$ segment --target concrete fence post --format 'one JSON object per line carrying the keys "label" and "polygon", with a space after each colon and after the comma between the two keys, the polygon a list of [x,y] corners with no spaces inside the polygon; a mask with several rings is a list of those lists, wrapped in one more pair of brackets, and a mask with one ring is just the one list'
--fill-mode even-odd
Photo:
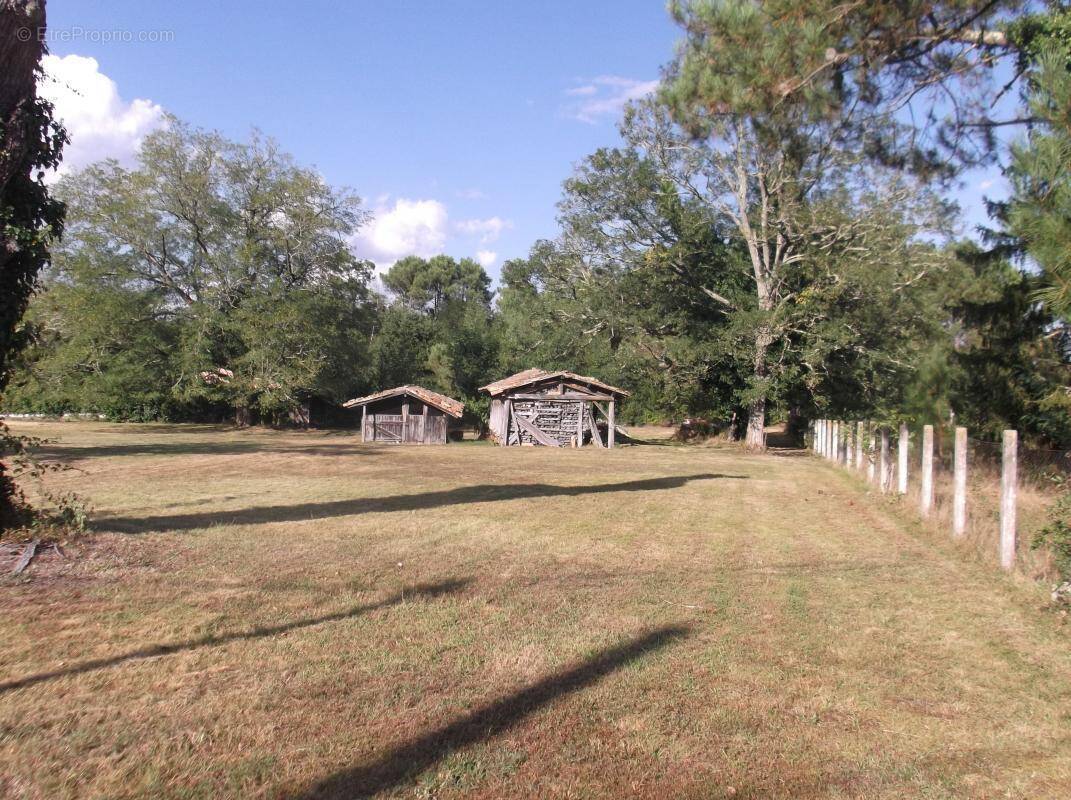
{"label": "concrete fence post", "polygon": [[966,488],[967,466],[967,429],[963,427],[956,427],[955,432],[954,457],[954,472],[953,517],[952,521],[953,537],[958,539],[964,537],[966,530]]}
{"label": "concrete fence post", "polygon": [[906,423],[901,423],[899,427],[898,452],[898,494],[905,495],[908,489],[909,439],[909,430]]}
{"label": "concrete fence post", "polygon": [[888,428],[882,428],[881,433],[880,458],[879,461],[879,479],[882,493],[886,493],[890,490],[891,476],[890,453],[890,438]]}
{"label": "concrete fence post", "polygon": [[856,422],[855,447],[855,457],[854,466],[857,471],[862,471],[864,467],[864,448],[863,443],[865,430],[863,421]]}
{"label": "concrete fence post", "polygon": [[921,477],[920,514],[924,517],[928,517],[933,507],[934,497],[933,472],[933,438],[934,430],[932,425],[925,425],[923,431]]}
{"label": "concrete fence post", "polygon": [[1000,544],[1000,554],[1001,566],[1006,570],[1012,569],[1016,560],[1017,534],[1017,430],[1004,430],[1003,435],[1003,454],[1001,489],[1000,524],[1001,531]]}
{"label": "concrete fence post", "polygon": [[876,435],[874,426],[871,423],[870,428],[869,446],[867,453],[867,479],[869,483],[874,484],[876,477],[876,461],[877,457],[876,448]]}

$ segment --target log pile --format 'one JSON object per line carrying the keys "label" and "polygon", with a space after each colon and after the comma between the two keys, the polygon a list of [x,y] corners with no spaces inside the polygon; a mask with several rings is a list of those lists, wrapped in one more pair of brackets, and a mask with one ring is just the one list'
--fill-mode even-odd
{"label": "log pile", "polygon": [[[513,403],[513,415],[520,416],[543,434],[558,442],[559,446],[568,446],[576,439],[582,411],[582,403],[576,402],[518,400]],[[515,419],[510,424],[509,444],[541,444],[526,427],[517,423]]]}

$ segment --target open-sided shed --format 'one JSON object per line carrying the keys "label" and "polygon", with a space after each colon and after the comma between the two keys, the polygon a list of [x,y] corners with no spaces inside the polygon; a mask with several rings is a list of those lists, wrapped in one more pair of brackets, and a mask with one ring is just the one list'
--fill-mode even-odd
{"label": "open-sided shed", "polygon": [[[480,388],[491,395],[490,426],[492,433],[500,445],[583,446],[587,441],[609,449],[615,445],[615,404],[628,396],[629,392],[592,378],[565,371],[548,371],[540,369],[529,369]],[[599,429],[596,412],[606,419],[605,441]]]}
{"label": "open-sided shed", "polygon": [[343,404],[346,408],[362,408],[362,441],[374,441],[391,443],[436,444],[446,444],[451,420],[461,419],[463,411],[463,403],[420,386],[406,385],[383,391],[364,397],[350,400]]}

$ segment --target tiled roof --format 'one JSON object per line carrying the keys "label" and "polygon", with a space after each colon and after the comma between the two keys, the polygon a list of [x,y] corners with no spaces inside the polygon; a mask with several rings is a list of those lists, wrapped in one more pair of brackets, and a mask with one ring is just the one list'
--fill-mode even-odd
{"label": "tiled roof", "polygon": [[461,402],[423,387],[412,385],[407,385],[381,391],[365,397],[352,399],[343,403],[344,407],[349,408],[362,406],[379,400],[402,395],[409,395],[454,417],[458,418],[462,416],[464,406]]}
{"label": "tiled roof", "polygon": [[622,397],[626,397],[630,395],[628,391],[605,383],[594,378],[562,370],[556,371],[550,371],[535,368],[526,370],[479,388],[494,396],[501,394],[509,390],[518,388],[549,379],[563,378],[571,380],[604,390],[608,393]]}

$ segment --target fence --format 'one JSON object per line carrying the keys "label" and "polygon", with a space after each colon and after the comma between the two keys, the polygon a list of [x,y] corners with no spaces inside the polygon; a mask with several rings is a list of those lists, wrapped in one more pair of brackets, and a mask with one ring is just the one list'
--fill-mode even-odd
{"label": "fence", "polygon": [[1005,430],[1000,444],[969,437],[967,428],[926,425],[914,432],[904,423],[895,429],[867,422],[820,419],[812,426],[812,447],[815,453],[861,475],[883,493],[898,495],[923,518],[948,529],[953,539],[973,541],[983,552],[995,556],[1006,571],[1017,567],[1037,577],[1051,577],[1053,568],[1046,554],[1033,551],[1023,543],[1022,532],[1042,527],[1054,484],[1062,484],[1071,474],[1071,452],[1021,448],[1016,430]]}

